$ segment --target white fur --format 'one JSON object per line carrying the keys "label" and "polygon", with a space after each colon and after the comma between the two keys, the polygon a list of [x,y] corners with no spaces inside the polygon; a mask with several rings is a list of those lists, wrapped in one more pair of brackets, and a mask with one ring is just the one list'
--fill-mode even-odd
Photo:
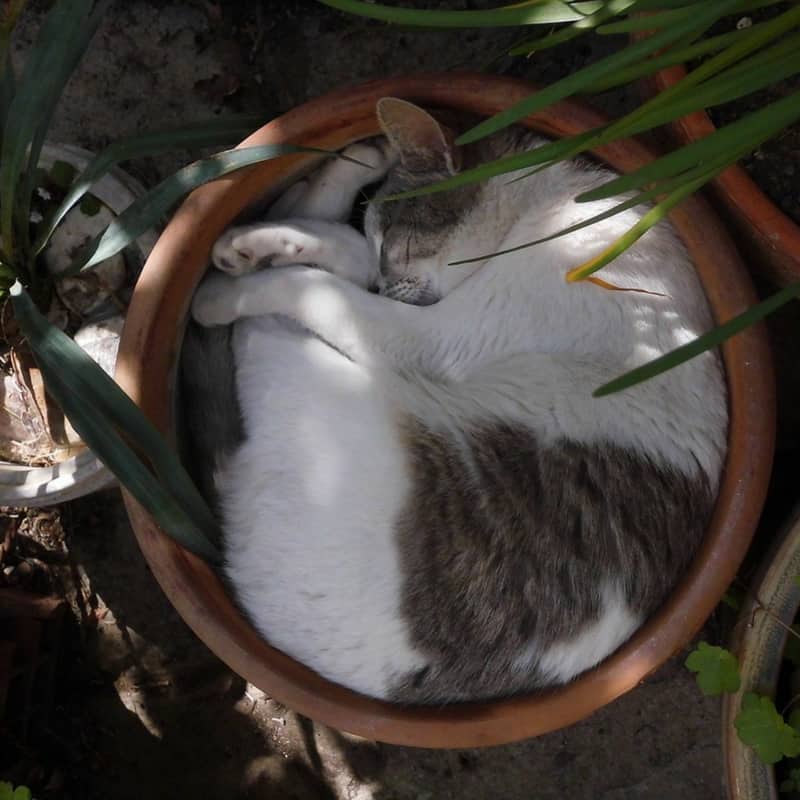
{"label": "white fur", "polygon": [[[193,316],[204,325],[236,323],[234,349],[246,442],[231,459],[220,485],[229,537],[228,571],[259,630],[272,643],[332,680],[370,695],[385,697],[392,679],[427,663],[413,647],[399,611],[401,580],[392,525],[406,498],[410,478],[395,424],[400,415],[414,414],[432,427],[451,428],[486,416],[524,423],[545,443],[563,439],[624,445],[694,477],[704,472],[715,488],[724,457],[727,416],[722,373],[716,355],[704,355],[655,380],[604,399],[592,399],[591,391],[605,381],[691,339],[711,326],[703,293],[681,245],[668,227],[660,226],[601,274],[614,285],[660,293],[609,292],[589,283],[566,285],[565,271],[599,252],[640,216],[634,210],[570,236],[475,265],[448,266],[448,262],[517,245],[546,235],[606,208],[608,203],[577,205],[569,198],[596,185],[601,176],[567,163],[511,185],[506,177],[490,180],[484,201],[433,259],[413,264],[414,276],[430,283],[444,297],[432,307],[410,306],[363,291],[374,279],[380,240],[368,213],[367,230],[374,251],[365,251],[363,240],[346,256],[349,233],[331,233],[331,220],[344,219],[360,186],[372,179],[346,162],[331,162],[285,203],[295,221],[268,234],[235,229],[214,249],[217,263],[233,263],[242,249],[253,249],[241,274],[266,255],[291,262],[291,245],[314,251],[307,263],[232,276],[214,273],[200,286],[193,305]],[[554,680],[566,680],[595,664],[622,643],[639,623],[614,587],[604,588],[604,615],[591,629],[537,657]],[[309,199],[307,209],[327,219],[325,230],[304,218],[303,196]],[[374,151],[378,174],[390,165],[383,151]],[[289,317],[314,336],[267,314]],[[519,654],[518,666],[532,660],[531,650]]]}
{"label": "white fur", "polygon": [[526,671],[536,664],[542,675],[552,683],[564,683],[599,662],[628,639],[641,624],[643,620],[631,611],[624,599],[624,594],[620,586],[608,584],[601,588],[602,611],[599,619],[568,641],[556,643],[543,651],[534,641],[519,656],[514,666],[517,670]]}

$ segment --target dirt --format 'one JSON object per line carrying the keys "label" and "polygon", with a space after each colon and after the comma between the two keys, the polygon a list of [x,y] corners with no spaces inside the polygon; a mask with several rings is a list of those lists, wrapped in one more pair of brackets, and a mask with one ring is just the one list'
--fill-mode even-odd
{"label": "dirt", "polygon": [[[7,719],[0,747],[0,778],[30,785],[37,800],[114,800],[198,797],[365,800],[514,799],[585,798],[589,800],[712,800],[723,797],[718,701],[701,696],[680,654],[634,691],[572,728],[518,744],[486,750],[432,751],[383,745],[342,734],[298,716],[227,670],[193,635],[164,598],[136,546],[117,492],[106,492],[45,512],[30,512],[3,560],[10,569],[0,580],[69,598],[71,612],[61,647],[55,700],[25,739]],[[121,135],[208,116],[258,110],[267,119],[329,89],[371,78],[412,71],[483,67],[519,36],[513,31],[464,32],[406,31],[350,18],[307,0],[283,2],[134,0],[114,6],[66,93],[54,123],[54,138],[97,150]],[[494,59],[494,70],[546,83],[609,50],[613,40],[569,45],[532,60]],[[181,150],[126,165],[149,186],[186,162],[188,154]],[[23,21],[14,54],[17,66],[23,62],[42,12],[36,5]],[[613,91],[599,99],[604,110],[616,114],[637,104],[634,95]],[[724,640],[725,625],[714,619],[704,635],[715,642]],[[790,467],[784,467],[778,485],[791,488]],[[464,1],[448,7],[479,7]]]}

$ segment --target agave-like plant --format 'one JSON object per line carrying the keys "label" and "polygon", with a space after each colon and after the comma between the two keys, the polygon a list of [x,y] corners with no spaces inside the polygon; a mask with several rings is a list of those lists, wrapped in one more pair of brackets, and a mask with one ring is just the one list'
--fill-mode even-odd
{"label": "agave-like plant", "polygon": [[[26,0],[8,0],[0,14],[0,301],[10,297],[15,320],[39,366],[49,395],[56,401],[84,442],[148,511],[165,531],[192,551],[214,561],[216,520],[170,446],[124,392],[70,337],[50,323],[42,313],[52,292],[52,276],[43,264],[42,253],[71,208],[83,200],[95,182],[121,161],[178,148],[210,146],[237,142],[264,121],[251,115],[200,122],[176,129],[144,134],[117,141],[94,158],[71,182],[60,205],[34,228],[31,224],[32,202],[40,180],[39,160],[53,114],[64,88],[97,29],[111,0],[57,0],[46,16],[20,76],[14,74],[9,54],[11,35]],[[153,188],[116,217],[81,253],[62,276],[87,270],[123,250],[145,231],[156,225],[185,194],[202,184],[245,166],[303,149],[284,145],[227,150],[188,165]]]}
{"label": "agave-like plant", "polygon": [[[318,0],[335,9],[389,23],[430,28],[499,27],[547,25],[546,34],[526,37],[509,50],[509,55],[528,56],[583,35],[648,33],[612,54],[569,75],[470,129],[457,140],[458,145],[476,141],[520,120],[561,99],[623,86],[672,65],[697,63],[682,80],[618,120],[579,135],[556,141],[535,150],[480,165],[453,177],[384,201],[446,190],[524,168],[528,175],[612,141],[648,131],[692,112],[736,100],[800,72],[800,4],[787,0],[530,0],[493,9],[460,11],[413,9],[358,0]],[[615,208],[556,234],[560,236],[645,202],[654,203],[642,219],[599,256],[576,266],[565,275],[567,281],[598,280],[591,277],[641,237],[679,203],[731,165],[800,119],[800,90],[753,111],[702,140],[673,151],[633,173],[615,179],[575,198],[579,202],[624,195]],[[595,390],[595,396],[613,393],[661,373],[722,342],[800,295],[800,283],[794,283],[700,338]],[[779,7],[774,18],[720,34],[708,33],[723,17],[743,14],[771,6]],[[535,246],[540,241],[532,241],[513,249]]]}

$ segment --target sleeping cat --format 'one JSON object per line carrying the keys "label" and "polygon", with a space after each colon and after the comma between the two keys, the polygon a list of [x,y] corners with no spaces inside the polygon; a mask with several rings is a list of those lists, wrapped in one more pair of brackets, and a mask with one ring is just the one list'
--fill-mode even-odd
{"label": "sleeping cat", "polygon": [[[725,455],[727,416],[724,377],[717,354],[705,354],[655,380],[600,400],[590,393],[604,382],[697,336],[712,324],[707,303],[684,249],[671,228],[662,224],[604,270],[604,279],[633,291],[613,292],[588,283],[566,284],[565,271],[601,251],[642,214],[639,209],[532,248],[455,267],[450,262],[494,252],[548,235],[610,206],[610,201],[577,205],[571,198],[610,178],[609,172],[583,162],[560,164],[515,183],[505,176],[445,193],[368,205],[362,234],[345,222],[363,186],[381,179],[378,197],[431,183],[480,162],[536,147],[542,140],[517,127],[464,148],[456,148],[451,130],[427,112],[402,100],[385,98],[376,109],[385,138],[357,144],[344,151],[369,167],[336,158],[288,191],[273,207],[269,221],[232,228],[215,244],[214,269],[197,290],[191,314],[203,326],[233,326],[231,344],[242,437],[215,474],[225,538],[225,573],[243,609],[267,641],[331,680],[364,694],[401,702],[435,703],[502,696],[568,681],[615,651],[657,608],[685,570],[708,524]],[[221,423],[205,421],[200,427],[215,433]]]}

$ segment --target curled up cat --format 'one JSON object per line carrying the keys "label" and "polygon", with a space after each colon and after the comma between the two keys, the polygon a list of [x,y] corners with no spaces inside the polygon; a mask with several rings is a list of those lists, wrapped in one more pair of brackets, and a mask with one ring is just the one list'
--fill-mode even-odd
{"label": "curled up cat", "polygon": [[[238,439],[229,452],[216,454],[214,482],[224,534],[225,575],[242,609],[268,642],[334,682],[366,695],[406,703],[439,703],[505,696],[567,682],[614,652],[658,607],[686,570],[710,519],[726,452],[727,414],[725,382],[718,353],[706,353],[658,378],[598,400],[591,392],[606,381],[694,338],[712,326],[706,298],[683,246],[669,225],[660,224],[603,271],[605,280],[634,291],[609,291],[591,283],[567,284],[566,271],[603,250],[644,213],[638,208],[558,239],[504,255],[488,255],[554,233],[610,206],[611,200],[577,205],[572,198],[609,179],[611,173],[588,162],[562,163],[513,183],[507,175],[447,192],[367,205],[363,234],[346,222],[364,187],[379,181],[377,198],[422,186],[481,162],[536,147],[543,140],[517,127],[462,148],[455,147],[452,125],[405,101],[386,97],[376,109],[385,136],[352,145],[344,153],[362,163],[333,158],[278,199],[263,222],[233,227],[213,247],[213,268],[195,294],[191,315],[201,327],[230,333],[230,355],[218,370],[234,389],[241,419],[222,423],[213,414],[235,415],[236,402],[223,402],[202,418],[208,393],[193,382],[186,392],[190,439],[236,429]],[[196,376],[186,353],[183,372]],[[480,262],[450,264],[487,254]]]}

